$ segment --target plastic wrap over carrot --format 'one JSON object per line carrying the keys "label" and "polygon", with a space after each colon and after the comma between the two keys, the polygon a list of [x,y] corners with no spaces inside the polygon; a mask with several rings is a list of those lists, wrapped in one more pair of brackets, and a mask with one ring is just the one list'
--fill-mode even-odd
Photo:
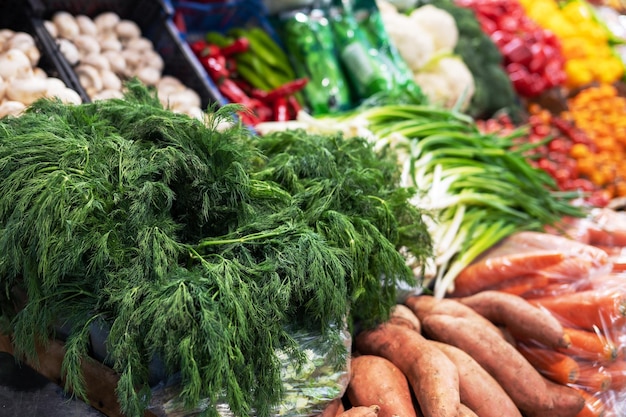
{"label": "plastic wrap over carrot", "polygon": [[[509,236],[484,253],[457,276],[454,282],[453,296],[464,296],[488,289],[506,289],[510,283],[515,286],[519,280],[530,280],[535,284],[534,289],[553,283],[570,283],[612,271],[608,254],[601,249],[569,238],[549,233],[522,231]],[[520,296],[523,292],[517,291]]]}

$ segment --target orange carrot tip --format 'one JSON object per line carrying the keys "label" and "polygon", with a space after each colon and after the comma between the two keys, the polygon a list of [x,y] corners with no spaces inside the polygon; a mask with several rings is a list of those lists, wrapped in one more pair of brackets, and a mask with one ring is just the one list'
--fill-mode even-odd
{"label": "orange carrot tip", "polygon": [[583,408],[575,417],[605,417],[606,412],[606,408],[605,404],[603,400],[600,396],[596,394],[592,394],[585,390],[581,388],[577,387],[573,387],[578,391],[581,396],[585,399],[585,404]]}

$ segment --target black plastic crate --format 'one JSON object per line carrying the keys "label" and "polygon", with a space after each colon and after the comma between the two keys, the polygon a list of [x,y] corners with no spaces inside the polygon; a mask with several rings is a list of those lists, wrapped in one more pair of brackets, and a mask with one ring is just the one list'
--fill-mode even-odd
{"label": "black plastic crate", "polygon": [[27,7],[24,1],[16,0],[0,0],[0,29],[7,29],[29,33],[34,39],[41,56],[38,65],[48,76],[59,78],[70,88],[80,93],[80,87],[79,82],[66,60],[59,56],[54,41],[45,28],[41,19],[31,16]]}
{"label": "black plastic crate", "polygon": [[[142,36],[152,41],[155,51],[163,58],[164,64],[163,75],[169,75],[177,78],[189,88],[193,90],[200,96],[203,110],[218,101],[207,81],[202,68],[187,43],[183,41],[171,19],[172,10],[168,3],[158,0],[140,0],[136,1],[116,0],[28,0],[33,15],[43,20],[50,19],[55,12],[63,11],[75,15],[83,14],[92,18],[103,12],[114,12],[122,18],[134,21],[141,28]],[[60,58],[71,68],[64,56]],[[87,96],[83,88],[79,86],[83,95]]]}

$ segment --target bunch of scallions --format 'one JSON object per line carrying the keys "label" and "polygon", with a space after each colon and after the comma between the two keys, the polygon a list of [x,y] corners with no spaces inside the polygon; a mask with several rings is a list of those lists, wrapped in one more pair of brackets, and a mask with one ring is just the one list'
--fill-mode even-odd
{"label": "bunch of scallions", "polygon": [[297,121],[261,125],[258,129],[267,132],[283,129],[301,128],[311,132],[329,133],[338,130],[349,136],[367,137],[378,148],[391,148],[400,157],[398,162],[402,168],[402,185],[418,190],[411,201],[417,207],[428,213],[425,217],[433,243],[433,258],[429,260],[423,279],[424,289],[433,291],[434,295],[441,298],[454,288],[455,277],[483,252],[495,245],[503,238],[521,230],[545,230],[546,225],[556,225],[566,216],[578,217],[584,215],[583,209],[572,202],[581,196],[578,192],[564,192],[559,190],[554,180],[544,171],[531,165],[528,158],[531,149],[544,143],[524,143],[522,139],[527,130],[523,126],[508,135],[481,132],[472,118],[456,109],[445,109],[429,103],[405,103],[391,104],[387,103],[372,106],[367,104],[347,113],[311,117],[301,112]]}
{"label": "bunch of scallions", "polygon": [[110,362],[120,377],[116,392],[125,415],[140,416],[150,400],[149,362],[159,356],[167,372],[181,377],[179,400],[192,409],[201,400],[209,404],[204,415],[219,415],[215,405],[223,400],[236,416],[270,416],[283,395],[277,351],[287,352],[296,365],[305,356],[287,330],[288,326],[318,332],[341,367],[345,365],[347,350],[335,329],[351,322],[373,323],[385,319],[395,302],[399,283],[415,284],[415,276],[398,249],[407,247],[420,260],[431,256],[431,241],[421,212],[409,201],[415,191],[399,186],[400,174],[394,154],[376,151],[367,140],[289,131],[259,137],[240,124],[218,129],[236,110],[229,105],[216,110],[208,124],[162,108],[155,94],[138,83],[129,83],[126,97],[74,106],[51,100],[39,100],[21,117],[0,119],[0,321],[13,336],[17,355],[35,355],[36,346],[54,337],[53,330],[59,322],[70,328],[62,370],[68,388],[81,398],[86,394],[79,363],[88,355],[89,325],[102,319],[110,328],[107,345]]}

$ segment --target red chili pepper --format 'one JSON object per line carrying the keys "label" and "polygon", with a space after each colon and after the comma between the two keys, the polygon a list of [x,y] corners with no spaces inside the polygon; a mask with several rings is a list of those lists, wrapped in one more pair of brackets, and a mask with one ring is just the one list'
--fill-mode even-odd
{"label": "red chili pepper", "polygon": [[253,109],[254,113],[258,116],[259,121],[271,121],[274,117],[275,112],[270,106],[261,102],[257,100],[256,103],[257,103]]}
{"label": "red chili pepper", "polygon": [[305,87],[308,82],[308,78],[300,78],[288,82],[268,92],[267,96],[267,100],[271,102],[275,100],[280,97],[285,97],[293,94],[300,91]]}
{"label": "red chili pepper", "polygon": [[227,57],[231,56],[235,54],[242,53],[249,50],[250,44],[249,40],[244,37],[240,37],[236,39],[229,45],[221,48],[221,54]]}
{"label": "red chili pepper", "polygon": [[287,99],[289,110],[289,118],[292,119],[296,119],[298,114],[301,110],[302,106],[298,100],[294,95],[291,95],[287,97]]}
{"label": "red chili pepper", "polygon": [[253,88],[250,94],[253,97],[264,102],[268,102],[268,92],[258,88]]}
{"label": "red chili pepper", "polygon": [[201,51],[203,51],[209,45],[206,41],[202,40],[198,40],[189,43],[189,46],[196,56],[200,56]]}
{"label": "red chili pepper", "polygon": [[226,66],[226,61],[225,57],[221,56],[209,56],[205,57],[201,57],[200,61],[210,76],[215,82],[223,78],[227,78],[229,76],[229,72]]}
{"label": "red chili pepper", "polygon": [[284,96],[280,96],[273,103],[273,115],[274,121],[285,121],[289,120],[288,101]]}
{"label": "red chili pepper", "polygon": [[222,78],[217,84],[219,91],[232,103],[237,103],[242,104],[249,107],[253,104],[250,97],[232,80],[227,78]]}

